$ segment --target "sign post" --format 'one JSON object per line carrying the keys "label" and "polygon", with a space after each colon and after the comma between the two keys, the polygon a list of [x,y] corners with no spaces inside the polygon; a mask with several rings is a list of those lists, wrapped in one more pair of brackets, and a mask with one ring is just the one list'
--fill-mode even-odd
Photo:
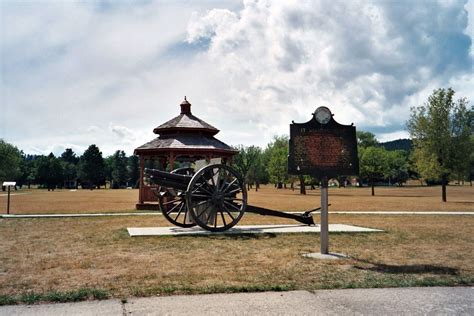
{"label": "sign post", "polygon": [[10,206],[10,190],[11,186],[15,186],[16,184],[16,182],[3,182],[3,186],[7,186],[7,190],[8,194],[7,199],[7,214],[9,214]]}
{"label": "sign post", "polygon": [[288,173],[298,175],[310,175],[317,178],[321,181],[321,199],[320,248],[321,254],[329,254],[328,213],[328,181],[330,177],[357,175],[359,168],[357,149],[356,128],[352,125],[343,125],[338,123],[333,119],[333,115],[327,107],[318,107],[313,115],[313,119],[305,123],[291,123],[290,128],[289,155],[288,160]]}
{"label": "sign post", "polygon": [[320,233],[320,254],[329,254],[329,236],[328,231],[329,233],[328,226],[328,181],[327,177],[323,177],[321,184],[321,198]]}

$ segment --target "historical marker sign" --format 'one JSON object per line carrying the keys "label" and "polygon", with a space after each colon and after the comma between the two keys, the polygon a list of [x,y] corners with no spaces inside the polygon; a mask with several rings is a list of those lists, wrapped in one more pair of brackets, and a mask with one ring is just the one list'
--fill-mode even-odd
{"label": "historical marker sign", "polygon": [[359,165],[357,151],[356,128],[352,125],[341,125],[334,120],[331,113],[327,107],[319,107],[313,115],[312,119],[305,123],[292,123],[290,126],[290,136],[288,166],[288,172],[291,174],[300,174],[321,177],[325,176],[332,177],[346,175],[357,175],[359,170]]}
{"label": "historical marker sign", "polygon": [[311,175],[317,177],[321,180],[321,225],[320,250],[321,254],[329,254],[328,219],[328,179],[331,177],[347,175],[358,175],[359,167],[357,149],[356,128],[352,125],[342,125],[338,123],[333,119],[333,115],[327,107],[318,107],[313,115],[313,119],[305,123],[292,123],[290,126],[290,136],[288,166],[288,172],[292,174]]}

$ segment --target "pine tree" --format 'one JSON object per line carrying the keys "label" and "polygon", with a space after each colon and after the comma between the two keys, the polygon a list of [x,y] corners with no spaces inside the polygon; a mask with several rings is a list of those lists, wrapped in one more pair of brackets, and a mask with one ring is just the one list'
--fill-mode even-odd
{"label": "pine tree", "polygon": [[104,160],[102,154],[97,146],[94,144],[89,146],[80,159],[80,176],[83,187],[84,185],[92,189],[95,187],[99,188],[101,184],[105,183],[105,165]]}

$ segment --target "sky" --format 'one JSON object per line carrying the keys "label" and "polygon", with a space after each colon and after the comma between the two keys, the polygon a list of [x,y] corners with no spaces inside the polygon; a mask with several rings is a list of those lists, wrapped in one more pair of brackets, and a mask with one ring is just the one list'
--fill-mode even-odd
{"label": "sky", "polygon": [[216,137],[230,145],[256,145],[265,147],[275,135],[289,134],[289,124],[293,121],[300,123],[309,121],[317,106],[328,106],[340,124],[354,124],[357,129],[374,133],[380,142],[408,137],[405,127],[411,107],[424,104],[434,89],[453,87],[457,96],[474,101],[473,50],[472,46],[474,1],[397,0],[359,1],[328,0],[300,1],[183,1],[24,1],[0,0],[0,137],[28,154],[60,154],[68,147],[80,154],[91,144],[96,144],[106,156],[120,149],[131,155],[135,148],[155,138],[152,130],[180,113],[179,105],[185,96],[192,105],[193,114],[219,129]]}

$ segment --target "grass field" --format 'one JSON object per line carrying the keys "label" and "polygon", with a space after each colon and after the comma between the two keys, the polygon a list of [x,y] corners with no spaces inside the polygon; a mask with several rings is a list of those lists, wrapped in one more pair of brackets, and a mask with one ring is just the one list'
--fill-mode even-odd
{"label": "grass field", "polygon": [[[422,187],[409,186],[405,187],[376,187],[376,195],[372,197],[369,188],[329,188],[329,197],[331,206],[330,211],[469,211],[474,211],[474,187],[466,186],[448,186],[448,203],[441,202],[441,187]],[[79,190],[75,191],[65,190],[50,191],[34,189],[13,192],[11,198],[11,214],[72,213],[123,212],[134,211],[138,198],[138,190]],[[308,190],[306,196],[301,196],[297,190],[293,191],[288,189],[277,190],[271,186],[263,186],[258,193],[253,190],[249,191],[249,203],[259,206],[287,211],[292,210],[305,210],[317,207],[320,203],[320,190]],[[4,192],[0,196],[0,213],[6,213],[6,196]]]}
{"label": "grass field", "polygon": [[[350,224],[383,229],[384,233],[330,234],[330,250],[350,255],[349,259],[328,262],[304,258],[300,254],[319,251],[319,235],[307,234],[226,235],[199,237],[155,237],[129,238],[126,227],[169,226],[162,216],[46,219],[0,219],[0,304],[23,302],[31,303],[42,300],[57,301],[77,300],[90,297],[101,298],[112,296],[118,298],[164,294],[195,293],[334,288],[451,285],[474,285],[474,216],[398,216],[330,215],[330,222]],[[448,204],[439,203],[439,188],[380,188],[376,190],[377,197],[371,197],[368,189],[330,189],[331,210],[473,210],[474,200],[471,187],[448,187]],[[137,191],[128,190],[92,191],[33,192],[29,194],[12,196],[14,205],[25,207],[24,212],[58,212],[121,211],[133,209]],[[301,196],[295,191],[265,188],[257,193],[250,193],[250,203],[277,209],[305,209],[320,205],[318,191],[309,192],[309,196]],[[241,224],[280,223],[293,223],[289,220],[246,214]],[[50,210],[45,206],[51,202]]]}

